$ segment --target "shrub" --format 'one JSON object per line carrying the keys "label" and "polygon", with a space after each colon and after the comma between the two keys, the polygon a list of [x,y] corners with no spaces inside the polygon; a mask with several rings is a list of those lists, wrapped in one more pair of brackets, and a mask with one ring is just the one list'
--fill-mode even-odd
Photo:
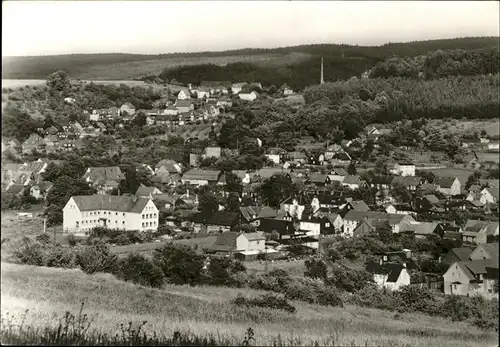
{"label": "shrub", "polygon": [[85,273],[92,274],[98,272],[105,272],[114,273],[117,268],[118,259],[116,255],[112,254],[107,244],[101,241],[96,241],[92,246],[80,246],[76,253],[76,265],[80,267]]}
{"label": "shrub", "polygon": [[51,236],[47,233],[43,233],[38,235],[34,239],[44,245],[50,244],[52,241],[52,240]]}
{"label": "shrub", "polygon": [[46,262],[46,266],[50,267],[69,268],[75,268],[75,254],[71,248],[65,247],[59,245],[48,251],[47,259]]}
{"label": "shrub", "polygon": [[117,273],[118,277],[124,280],[145,286],[148,286],[158,288],[162,286],[164,282],[164,275],[162,269],[142,255],[138,254],[132,253],[119,261]]}
{"label": "shrub", "polygon": [[37,241],[35,241],[29,238],[25,237],[21,242],[21,244],[15,249],[13,253],[14,257],[18,259],[20,263],[28,265],[45,266],[47,261],[46,257],[46,253],[43,244]]}
{"label": "shrub", "polygon": [[242,263],[238,261],[234,261],[225,257],[212,257],[208,266],[207,270],[208,280],[210,284],[215,285],[233,285],[236,281],[232,276],[239,272],[244,272],[246,269]]}
{"label": "shrub", "polygon": [[154,251],[154,259],[156,264],[160,267],[170,283],[179,284],[188,284],[193,285],[202,283],[205,279],[203,275],[204,257],[197,254],[194,249],[186,245],[175,245],[170,243]]}
{"label": "shrub", "polygon": [[401,299],[402,305],[397,308],[399,312],[411,312],[413,311],[425,313],[429,315],[434,315],[439,314],[440,309],[435,297],[429,290],[425,288],[421,288],[414,286],[405,286],[394,294]]}
{"label": "shrub", "polygon": [[338,288],[352,293],[365,287],[367,283],[373,282],[372,276],[367,272],[365,270],[351,269],[348,270],[337,266],[332,267],[332,276],[328,280],[329,283],[336,286]]}
{"label": "shrub", "polygon": [[70,246],[73,247],[77,245],[79,241],[76,237],[75,235],[71,234],[67,236],[67,241]]}
{"label": "shrub", "polygon": [[327,275],[327,266],[325,262],[320,259],[311,258],[305,261],[305,265],[307,269],[304,273],[305,276],[308,277],[315,279],[326,279]]}
{"label": "shrub", "polygon": [[249,307],[255,306],[256,307],[262,307],[281,310],[284,310],[290,313],[296,313],[296,308],[289,303],[285,298],[276,296],[272,294],[267,294],[257,298],[249,299],[242,296],[238,296],[238,297],[232,301],[235,305]]}

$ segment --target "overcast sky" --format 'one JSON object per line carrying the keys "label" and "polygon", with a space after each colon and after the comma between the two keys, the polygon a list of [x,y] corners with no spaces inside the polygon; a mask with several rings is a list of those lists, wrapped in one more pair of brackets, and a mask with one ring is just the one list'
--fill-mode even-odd
{"label": "overcast sky", "polygon": [[247,1],[188,1],[179,2],[85,1],[79,2],[61,1],[3,1],[2,6],[2,56],[41,55],[77,53],[138,53],[153,54],[177,52],[212,51],[250,47],[255,48],[265,48],[314,43],[340,43],[366,45],[375,45],[392,42],[473,36],[499,36],[499,1],[450,2],[422,1],[375,1],[371,2],[355,1],[332,2],[328,1]]}

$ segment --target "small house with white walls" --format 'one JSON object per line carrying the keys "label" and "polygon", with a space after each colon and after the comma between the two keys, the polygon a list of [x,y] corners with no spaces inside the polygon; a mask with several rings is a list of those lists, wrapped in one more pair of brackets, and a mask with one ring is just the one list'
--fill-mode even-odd
{"label": "small house with white walls", "polygon": [[410,275],[408,271],[405,263],[400,264],[391,262],[386,262],[382,259],[378,262],[372,261],[367,263],[366,267],[366,271],[373,275],[373,279],[376,284],[381,288],[386,288],[395,291],[400,290],[404,286],[410,285]]}
{"label": "small house with white walls", "polygon": [[142,231],[158,229],[159,217],[158,210],[152,199],[125,195],[121,196],[101,195],[97,194],[86,196],[72,196],[63,209],[63,228],[64,232],[82,235],[86,234],[96,227],[103,227],[111,229],[128,230],[137,230]]}
{"label": "small house with white walls", "polygon": [[415,164],[406,162],[399,162],[401,163],[396,163],[394,167],[391,171],[392,174],[403,176],[415,176]]}
{"label": "small house with white walls", "polygon": [[188,91],[180,90],[177,96],[177,99],[180,100],[185,100],[189,98],[190,98],[190,93]]}
{"label": "small house with white walls", "polygon": [[255,101],[253,100],[257,99],[257,93],[254,91],[253,91],[249,93],[239,93],[238,95],[241,100],[250,101]]}

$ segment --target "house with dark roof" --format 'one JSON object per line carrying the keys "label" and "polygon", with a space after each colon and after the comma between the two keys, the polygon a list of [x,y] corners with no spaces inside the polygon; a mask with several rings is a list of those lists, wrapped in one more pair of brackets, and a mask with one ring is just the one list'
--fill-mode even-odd
{"label": "house with dark roof", "polygon": [[[487,298],[498,297],[498,293],[495,293],[494,284],[498,279],[499,265],[499,248],[498,243],[482,244],[473,249],[466,258],[466,250],[459,256],[460,260],[454,261],[443,276],[444,282],[444,294],[465,295],[469,296],[476,295],[480,295]],[[453,260],[453,258],[448,256],[446,260]]]}
{"label": "house with dark roof", "polygon": [[468,261],[470,255],[474,249],[473,247],[469,247],[465,246],[463,247],[457,248],[453,248],[445,255],[441,257],[441,262],[448,265],[451,265],[456,262],[463,261]]}
{"label": "house with dark roof", "polygon": [[269,218],[261,218],[257,230],[267,233],[271,233],[275,231],[279,233],[281,237],[285,235],[290,235],[295,233],[296,229],[293,221],[283,219]]}
{"label": "house with dark roof", "polygon": [[50,182],[43,181],[43,182],[38,183],[31,186],[30,191],[30,195],[36,199],[38,200],[40,199],[44,199],[48,196],[47,195],[51,188],[52,188],[53,184]]}
{"label": "house with dark roof", "polygon": [[88,196],[72,196],[63,208],[63,231],[78,234],[83,234],[87,233],[96,227],[105,227],[110,229],[129,230],[138,230],[142,231],[151,230],[156,230],[158,227],[158,210],[151,198],[145,198],[129,195],[116,196],[108,195],[97,194]]}
{"label": "house with dark roof", "polygon": [[386,288],[390,290],[398,290],[402,287],[410,284],[410,275],[406,266],[406,263],[401,264],[392,262],[385,262],[381,259],[379,262],[371,261],[367,263],[365,268],[368,273],[372,274],[374,282],[381,288]]}
{"label": "house with dark roof", "polygon": [[352,210],[357,211],[369,211],[371,210],[369,206],[362,200],[352,201],[354,200],[348,200],[343,207],[342,205],[340,212],[341,216],[345,216],[348,212]]}
{"label": "house with dark roof", "polygon": [[480,201],[485,204],[488,203],[493,204],[498,203],[499,199],[499,187],[487,187],[480,191]]}
{"label": "house with dark roof", "polygon": [[439,187],[437,190],[446,195],[452,196],[461,194],[461,184],[460,180],[456,177],[436,177],[434,183],[435,184]]}
{"label": "house with dark roof", "polygon": [[106,194],[113,190],[113,189],[118,188],[119,184],[125,177],[118,166],[113,166],[109,167],[89,167],[86,172],[83,176],[82,179],[87,182],[92,186],[97,188],[100,194]]}
{"label": "house with dark roof", "polygon": [[181,113],[190,112],[194,110],[194,102],[190,99],[177,99],[175,104],[174,105],[180,114]]}
{"label": "house with dark roof", "polygon": [[259,220],[263,218],[276,218],[278,214],[278,211],[268,206],[240,206],[241,219],[243,223],[247,223],[252,224],[255,226],[259,226]]}
{"label": "house with dark roof", "polygon": [[155,165],[154,170],[154,174],[159,175],[179,174],[182,172],[182,168],[180,164],[179,164],[173,160],[167,159],[163,159]]}
{"label": "house with dark roof", "polygon": [[423,239],[428,237],[431,235],[438,235],[438,223],[432,222],[420,222],[412,224],[403,224],[400,231],[406,233],[410,234],[417,238]]}
{"label": "house with dark roof", "polygon": [[225,232],[233,230],[233,228],[240,224],[240,213],[236,212],[228,211],[217,211],[213,213],[208,214],[201,212],[193,217],[193,226],[195,231],[212,232]]}
{"label": "house with dark roof", "polygon": [[396,176],[392,179],[391,184],[392,187],[399,185],[404,187],[411,191],[415,191],[420,185],[422,182],[422,178],[418,176]]}
{"label": "house with dark roof", "polygon": [[490,221],[468,220],[464,228],[462,235],[462,240],[467,243],[482,244],[487,242],[487,236],[497,236],[499,233],[499,223]]}
{"label": "house with dark roof", "polygon": [[341,182],[342,186],[347,187],[348,187],[353,190],[359,189],[361,187],[367,184],[366,183],[366,182],[362,180],[361,179],[359,175],[347,175]]}
{"label": "house with dark roof", "polygon": [[221,171],[217,170],[209,170],[191,169],[182,175],[182,183],[198,186],[212,184],[217,184],[218,181],[221,175]]}
{"label": "house with dark roof", "polygon": [[359,223],[365,219],[371,223],[389,223],[393,233],[399,233],[402,225],[415,223],[415,221],[410,215],[394,214],[389,214],[384,212],[366,211],[362,211],[350,210],[344,217],[344,235],[348,237],[353,236],[353,232]]}
{"label": "house with dark roof", "polygon": [[209,254],[211,253],[224,254],[238,258],[243,260],[256,257],[259,254],[266,252],[265,242],[266,238],[260,234],[256,233],[242,233],[227,231],[217,236],[217,238],[212,245],[206,246],[204,247],[204,251]]}
{"label": "house with dark roof", "polygon": [[141,197],[145,197],[145,198],[149,197],[153,197],[153,195],[163,194],[158,188],[154,187],[149,187],[142,185],[137,189],[137,190],[135,194],[136,196]]}
{"label": "house with dark roof", "polygon": [[329,176],[325,174],[315,173],[310,173],[312,174],[309,174],[307,180],[306,178],[306,183],[311,183],[317,186],[324,186],[330,183],[330,181],[328,177]]}

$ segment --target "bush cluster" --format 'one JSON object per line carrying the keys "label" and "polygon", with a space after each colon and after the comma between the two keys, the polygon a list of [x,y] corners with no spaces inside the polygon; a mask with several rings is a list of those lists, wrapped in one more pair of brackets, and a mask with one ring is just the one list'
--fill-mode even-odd
{"label": "bush cluster", "polygon": [[403,287],[400,291],[392,291],[385,289],[381,289],[373,285],[369,285],[355,292],[347,298],[348,302],[355,305],[393,311],[400,313],[406,312],[417,312],[434,316],[441,316],[456,321],[468,321],[479,328],[498,331],[498,299],[488,300],[481,297],[467,297],[451,295],[445,297],[444,301],[437,300],[436,295],[429,290],[412,286]]}
{"label": "bush cluster", "polygon": [[242,296],[238,296],[238,297],[232,301],[235,305],[249,307],[262,307],[283,310],[292,313],[296,313],[296,308],[288,302],[287,298],[277,296],[272,294],[267,294],[261,296],[257,298],[246,298]]}
{"label": "bush cluster", "polygon": [[337,289],[333,286],[327,286],[322,280],[309,278],[292,278],[286,271],[280,270],[274,270],[264,274],[248,275],[238,277],[242,284],[254,289],[272,291],[276,293],[284,294],[285,298],[292,300],[296,300],[328,306],[344,306]]}

